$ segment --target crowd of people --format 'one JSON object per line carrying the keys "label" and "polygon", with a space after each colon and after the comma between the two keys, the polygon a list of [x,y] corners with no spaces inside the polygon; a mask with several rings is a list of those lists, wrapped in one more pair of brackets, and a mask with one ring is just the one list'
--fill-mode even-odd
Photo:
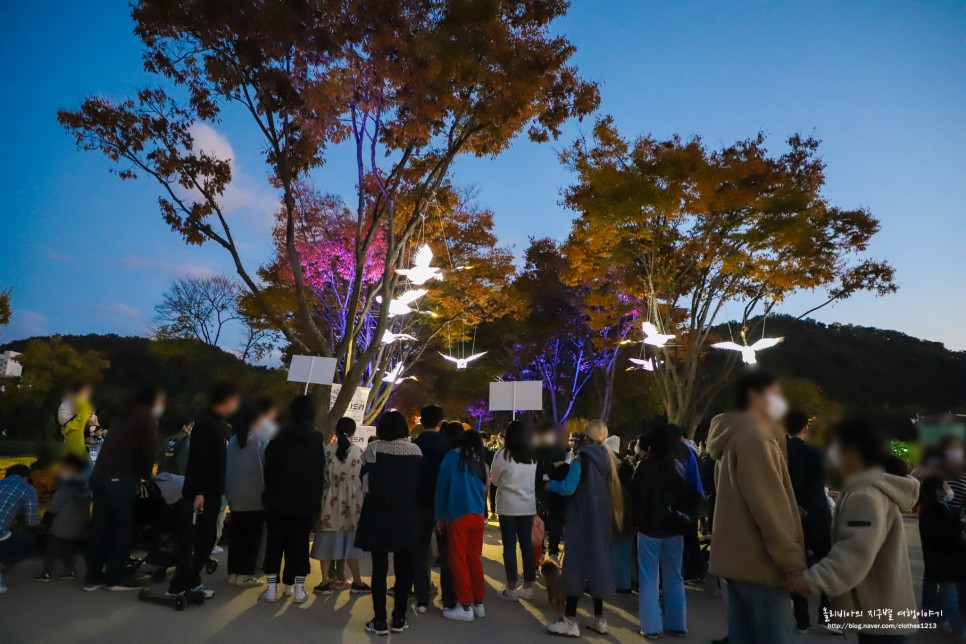
{"label": "crowd of people", "polygon": [[[788,409],[778,380],[761,370],[738,377],[734,410],[715,417],[701,447],[673,424],[659,424],[623,448],[602,421],[592,421],[568,437],[554,422],[511,422],[501,434],[489,436],[447,418],[439,405],[423,406],[416,431],[399,411],[383,412],[367,445],[354,440],[357,426],[349,417],[339,420],[329,443],[317,429],[313,400],[298,395],[284,412],[267,398],[244,402],[237,388],[224,382],[210,387],[204,409],[167,440],[155,475],[158,422],[166,410],[163,390],[142,387],[100,443],[92,465],[84,434],[97,425],[88,386],[73,388],[58,411],[66,446],[57,486],[44,512],[46,550],[38,583],[75,576],[75,552],[86,533],[84,591],[140,589],[130,564],[136,501],[146,481],[173,482],[177,552],[167,594],[215,593],[201,578],[229,517],[228,584],[243,588],[261,587],[260,602],[307,602],[311,560],[318,561],[322,581],[311,591],[324,596],[343,590],[371,596],[373,616],[364,629],[379,636],[408,630],[410,604],[420,614],[428,612],[437,593],[445,619],[468,622],[486,617],[483,548],[487,519],[498,520],[505,579],[497,598],[510,602],[535,600],[539,577],[550,604],[563,614],[545,627],[550,634],[579,637],[577,610],[582,595],[590,595],[592,617],[584,626],[602,635],[609,631],[603,602],[613,594],[638,594],[640,633],[646,638],[688,635],[686,584],[710,575],[727,585],[728,643],[780,643],[812,627],[809,598],[817,597],[819,626],[830,631],[857,630],[859,642],[901,643],[918,623],[966,637],[960,602],[966,603],[966,550],[961,517],[966,501],[963,443],[949,436],[910,476],[872,423],[848,418],[833,424],[821,441],[811,440],[809,416]],[[14,465],[0,482],[0,561],[6,570],[33,551],[33,532],[15,526],[41,523],[40,503],[27,466]],[[925,566],[921,608],[915,598],[903,517],[917,506]],[[360,574],[360,559],[372,559],[369,583]],[[432,581],[434,558],[440,567],[438,588]]]}

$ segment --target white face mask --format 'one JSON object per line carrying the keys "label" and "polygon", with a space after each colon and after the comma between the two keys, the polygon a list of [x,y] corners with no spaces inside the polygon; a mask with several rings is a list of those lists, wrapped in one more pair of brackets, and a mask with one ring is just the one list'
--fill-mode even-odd
{"label": "white face mask", "polygon": [[766,412],[769,418],[773,421],[780,421],[784,418],[788,411],[788,403],[782,396],[775,394],[768,394],[766,397]]}
{"label": "white face mask", "polygon": [[948,503],[952,502],[954,500],[955,496],[954,489],[953,491],[950,487],[946,492],[943,500]]}
{"label": "white face mask", "polygon": [[157,405],[152,411],[155,418],[161,418],[165,411],[165,405]]}
{"label": "white face mask", "polygon": [[272,420],[266,419],[257,426],[256,431],[258,435],[266,440],[272,440],[277,433],[278,428],[276,423]]}
{"label": "white face mask", "polygon": [[832,443],[826,451],[826,457],[827,465],[832,469],[837,471],[841,469],[841,453],[838,443]]}
{"label": "white face mask", "polygon": [[951,448],[946,450],[944,455],[947,462],[953,464],[962,464],[964,461],[964,450],[960,448]]}

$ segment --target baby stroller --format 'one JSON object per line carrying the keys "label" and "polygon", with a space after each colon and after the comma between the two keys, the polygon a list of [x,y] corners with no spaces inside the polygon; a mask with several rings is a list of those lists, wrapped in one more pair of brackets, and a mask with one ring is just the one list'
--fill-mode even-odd
{"label": "baby stroller", "polygon": [[[132,572],[141,572],[150,574],[153,581],[160,582],[166,579],[168,569],[174,567],[177,561],[177,532],[175,504],[180,500],[183,477],[166,473],[160,473],[142,486],[137,499],[135,512],[138,542],[147,546],[147,552],[144,557],[132,557],[130,563]],[[218,562],[210,557],[205,566],[206,573],[211,574],[217,570]],[[145,565],[155,567],[150,571],[142,570]]]}

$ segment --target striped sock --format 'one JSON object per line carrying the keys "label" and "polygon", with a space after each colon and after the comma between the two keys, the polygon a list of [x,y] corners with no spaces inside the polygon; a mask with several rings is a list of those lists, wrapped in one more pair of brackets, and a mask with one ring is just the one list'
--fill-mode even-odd
{"label": "striped sock", "polygon": [[304,584],[307,576],[295,576],[295,588],[298,590],[304,590]]}
{"label": "striped sock", "polygon": [[270,591],[276,591],[278,583],[278,574],[267,574],[266,577],[268,589]]}

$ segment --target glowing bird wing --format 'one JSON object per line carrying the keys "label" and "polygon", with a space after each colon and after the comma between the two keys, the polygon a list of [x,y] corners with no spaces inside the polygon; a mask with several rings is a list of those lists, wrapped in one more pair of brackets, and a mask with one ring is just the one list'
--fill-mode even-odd
{"label": "glowing bird wing", "polygon": [[414,341],[418,338],[409,334],[402,333],[400,334],[396,334],[396,339],[408,341]]}
{"label": "glowing bird wing", "polygon": [[453,362],[458,364],[459,360],[459,359],[452,356],[446,355],[439,352],[440,354],[445,360]]}
{"label": "glowing bird wing", "polygon": [[428,268],[434,256],[429,244],[424,244],[419,247],[413,257],[413,268]]}
{"label": "glowing bird wing", "polygon": [[751,345],[751,348],[756,351],[773,347],[782,342],[784,338],[782,336],[777,338],[763,338]]}
{"label": "glowing bird wing", "polygon": [[428,291],[424,289],[415,289],[406,291],[393,300],[393,302],[404,305],[408,305],[413,303],[428,293]]}
{"label": "glowing bird wing", "polygon": [[474,354],[469,356],[465,358],[465,362],[470,362],[479,358],[486,354],[488,352],[482,352],[480,353]]}
{"label": "glowing bird wing", "polygon": [[629,358],[630,362],[636,365],[643,366],[648,363],[649,363],[649,360],[641,359]]}
{"label": "glowing bird wing", "polygon": [[645,336],[655,336],[660,334],[656,326],[652,323],[648,321],[644,321],[642,324],[642,328]]}
{"label": "glowing bird wing", "polygon": [[384,331],[381,340],[382,344],[391,344],[397,339],[396,335],[388,331]]}
{"label": "glowing bird wing", "polygon": [[393,380],[397,378],[401,373],[403,369],[403,363],[398,363],[389,370],[384,372],[387,374],[387,380]]}
{"label": "glowing bird wing", "polygon": [[742,351],[746,348],[743,346],[733,342],[721,342],[710,345],[714,348],[719,349],[733,350],[736,351]]}

